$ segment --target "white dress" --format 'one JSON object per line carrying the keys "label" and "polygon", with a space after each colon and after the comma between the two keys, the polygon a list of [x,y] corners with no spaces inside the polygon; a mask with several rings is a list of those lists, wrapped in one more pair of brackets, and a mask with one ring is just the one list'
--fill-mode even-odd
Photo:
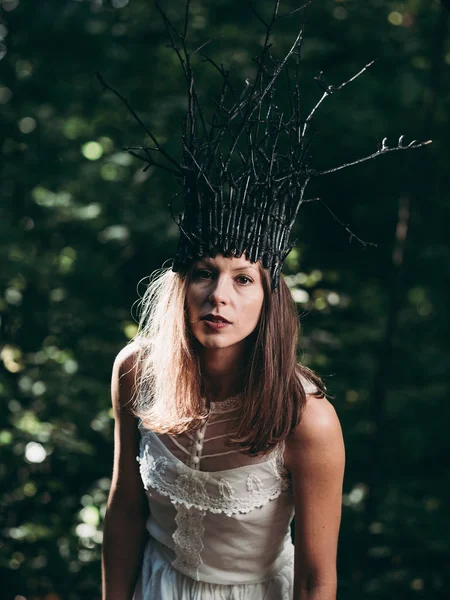
{"label": "white dress", "polygon": [[294,514],[289,475],[283,466],[284,445],[280,444],[268,456],[250,457],[230,448],[226,442],[236,423],[240,398],[236,397],[220,403],[211,403],[209,417],[200,430],[176,436],[158,435],[140,425],[141,437],[139,458],[140,472],[149,502],[150,512],[147,527],[150,537],[146,547],[140,576],[135,591],[134,600],[292,600],[294,551],[290,533],[290,524]]}

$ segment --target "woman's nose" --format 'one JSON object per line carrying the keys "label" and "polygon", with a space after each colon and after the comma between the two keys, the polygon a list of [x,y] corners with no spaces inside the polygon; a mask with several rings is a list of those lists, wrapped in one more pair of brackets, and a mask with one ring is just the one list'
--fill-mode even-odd
{"label": "woman's nose", "polygon": [[209,296],[210,303],[214,306],[227,303],[229,299],[229,282],[224,278],[218,277],[216,280],[212,290]]}

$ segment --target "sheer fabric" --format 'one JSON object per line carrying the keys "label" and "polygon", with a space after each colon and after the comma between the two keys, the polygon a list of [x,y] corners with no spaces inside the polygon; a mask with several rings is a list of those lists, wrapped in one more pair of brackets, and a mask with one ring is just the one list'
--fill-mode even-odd
{"label": "sheer fabric", "polygon": [[209,416],[200,429],[175,436],[163,435],[160,438],[173,455],[193,469],[211,472],[230,469],[250,464],[255,464],[266,461],[266,457],[251,457],[230,446],[228,442],[235,430],[239,416],[239,406],[244,399],[239,395],[219,403],[210,402]]}

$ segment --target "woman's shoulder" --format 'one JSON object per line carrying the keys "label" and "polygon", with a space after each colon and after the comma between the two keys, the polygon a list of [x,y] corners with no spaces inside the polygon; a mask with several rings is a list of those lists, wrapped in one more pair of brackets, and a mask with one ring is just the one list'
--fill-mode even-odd
{"label": "woman's shoulder", "polygon": [[146,345],[144,338],[136,338],[126,345],[120,350],[115,358],[113,369],[116,373],[122,376],[128,376],[131,374],[135,375],[138,368],[139,361],[139,357]]}
{"label": "woman's shoulder", "polygon": [[307,395],[305,404],[300,422],[296,425],[286,439],[285,448],[286,448],[285,457],[286,466],[289,468],[289,463],[295,463],[299,457],[309,452],[316,453],[333,450],[339,452],[343,447],[343,441],[341,425],[338,416],[334,407],[328,399],[323,395],[315,395],[311,393]]}
{"label": "woman's shoulder", "polygon": [[130,398],[134,393],[139,373],[139,357],[143,344],[141,340],[135,339],[120,350],[115,358],[112,371],[112,388],[116,393],[116,397],[121,405],[124,401],[128,404]]}

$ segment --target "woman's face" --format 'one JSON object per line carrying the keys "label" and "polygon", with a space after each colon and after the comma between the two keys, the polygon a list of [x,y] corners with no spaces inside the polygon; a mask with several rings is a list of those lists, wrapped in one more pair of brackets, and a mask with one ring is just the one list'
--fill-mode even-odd
{"label": "woman's face", "polygon": [[262,276],[259,264],[252,263],[244,257],[225,257],[219,254],[215,257],[204,257],[194,265],[187,289],[186,298],[188,317],[193,335],[203,347],[216,349],[227,348],[243,342],[256,328],[263,307],[264,295]]}

